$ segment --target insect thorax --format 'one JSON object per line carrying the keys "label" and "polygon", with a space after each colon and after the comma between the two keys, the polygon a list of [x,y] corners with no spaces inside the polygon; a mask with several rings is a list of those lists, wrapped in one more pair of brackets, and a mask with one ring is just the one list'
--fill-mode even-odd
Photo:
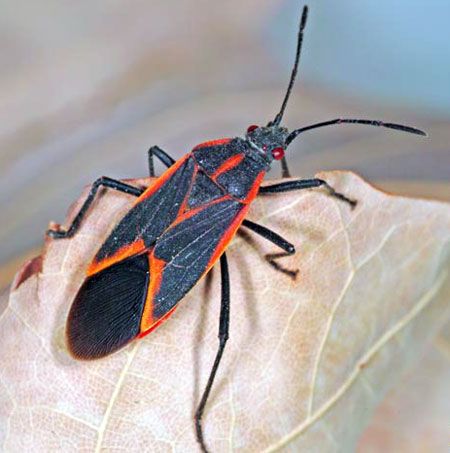
{"label": "insect thorax", "polygon": [[265,155],[255,148],[246,140],[238,137],[219,144],[212,142],[212,144],[199,145],[193,150],[192,155],[199,167],[199,171],[203,172],[212,180],[225,190],[225,192],[238,199],[245,200],[254,187],[256,181],[264,175],[270,167],[270,162]]}

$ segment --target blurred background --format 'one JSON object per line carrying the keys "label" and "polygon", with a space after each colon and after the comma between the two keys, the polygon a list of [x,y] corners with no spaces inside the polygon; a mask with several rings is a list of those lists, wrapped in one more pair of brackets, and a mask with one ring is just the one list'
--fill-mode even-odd
{"label": "blurred background", "polygon": [[[277,113],[286,87],[294,53],[298,21],[302,3],[296,0],[229,0],[222,2],[183,0],[86,1],[44,0],[37,2],[1,1],[0,35],[0,263],[10,263],[13,270],[29,250],[40,246],[49,220],[63,222],[67,208],[87,184],[103,174],[121,179],[147,175],[146,149],[156,143],[178,158],[204,139],[241,135],[249,124],[264,124]],[[353,169],[383,188],[403,193],[449,199],[450,143],[450,3],[445,0],[380,0],[376,2],[311,0],[299,78],[285,116],[285,124],[291,128],[341,116],[381,119],[413,125],[429,131],[429,139],[365,126],[330,127],[305,134],[290,147],[288,155],[294,175],[308,177],[323,169]],[[9,270],[3,270],[2,284],[10,280]],[[279,177],[278,168],[270,176]]]}

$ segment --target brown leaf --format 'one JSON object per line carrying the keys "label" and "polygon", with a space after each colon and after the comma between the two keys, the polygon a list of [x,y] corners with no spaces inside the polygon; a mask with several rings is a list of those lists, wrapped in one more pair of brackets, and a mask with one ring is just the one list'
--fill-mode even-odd
{"label": "brown leaf", "polygon": [[[228,253],[231,271],[232,295],[230,339],[204,419],[206,440],[212,451],[352,451],[379,401],[403,372],[414,363],[449,315],[448,247],[450,239],[450,208],[444,203],[396,197],[379,192],[351,173],[332,172],[320,174],[338,190],[360,201],[354,211],[319,190],[259,197],[248,217],[271,228],[294,242],[298,253],[282,263],[287,267],[300,270],[296,282],[273,269],[263,258],[277,249],[247,230],[234,239]],[[197,451],[192,418],[216,351],[220,286],[218,271],[201,281],[181,303],[173,317],[145,339],[135,342],[115,355],[93,362],[77,362],[68,356],[64,341],[64,323],[72,300],[83,279],[85,268],[112,226],[133,202],[128,196],[109,191],[99,198],[79,233],[71,240],[47,241],[41,270],[22,272],[27,277],[12,294],[0,318],[0,447],[5,451],[116,451]]]}
{"label": "brown leaf", "polygon": [[450,382],[450,343],[446,343],[441,334],[426,351],[419,365],[410,370],[402,380],[402,384],[397,386],[386,395],[382,404],[377,409],[368,429],[364,433],[360,440],[359,453],[371,453],[388,452],[403,453],[448,452],[449,440],[450,400],[449,396]]}

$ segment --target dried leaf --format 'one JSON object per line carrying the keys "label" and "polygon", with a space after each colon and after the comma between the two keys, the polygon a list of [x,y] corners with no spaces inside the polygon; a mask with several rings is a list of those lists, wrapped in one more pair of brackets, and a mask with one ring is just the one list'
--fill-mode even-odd
{"label": "dried leaf", "polygon": [[427,348],[419,365],[414,367],[402,380],[402,384],[397,386],[386,395],[382,404],[377,409],[367,429],[360,440],[359,453],[377,453],[381,452],[410,453],[438,452],[447,453],[449,449],[450,391],[450,343],[446,343],[441,335],[434,341],[432,346]]}
{"label": "dried leaf", "polygon": [[[351,173],[332,172],[320,174],[338,190],[360,201],[354,211],[319,190],[259,197],[248,217],[270,227],[295,243],[298,254],[283,261],[286,267],[300,270],[296,282],[273,269],[263,258],[277,249],[247,230],[237,236],[228,251],[232,281],[231,336],[204,419],[206,440],[212,451],[352,451],[376,406],[402,373],[410,367],[449,316],[448,246],[450,241],[450,208],[444,203],[396,197],[379,192]],[[0,319],[0,447],[5,451],[169,451],[197,451],[192,418],[216,351],[220,286],[218,271],[201,281],[181,303],[173,317],[145,339],[136,342],[115,355],[93,362],[77,362],[68,356],[64,341],[64,324],[70,304],[83,279],[85,268],[109,230],[133,202],[128,196],[109,191],[97,200],[81,231],[71,240],[47,241],[41,268],[35,264],[21,272]]]}

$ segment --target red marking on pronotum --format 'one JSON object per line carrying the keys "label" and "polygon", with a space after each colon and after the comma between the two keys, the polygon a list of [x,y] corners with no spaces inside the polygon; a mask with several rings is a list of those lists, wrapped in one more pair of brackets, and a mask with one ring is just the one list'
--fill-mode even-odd
{"label": "red marking on pronotum", "polygon": [[265,176],[265,171],[261,171],[257,176],[249,192],[248,193],[247,197],[245,198],[244,203],[249,204],[255,199],[258,193],[259,189],[260,186]]}
{"label": "red marking on pronotum", "polygon": [[238,154],[231,157],[221,164],[217,170],[211,176],[213,180],[217,180],[217,179],[220,175],[229,171],[243,161],[244,157],[244,155],[242,154]]}

